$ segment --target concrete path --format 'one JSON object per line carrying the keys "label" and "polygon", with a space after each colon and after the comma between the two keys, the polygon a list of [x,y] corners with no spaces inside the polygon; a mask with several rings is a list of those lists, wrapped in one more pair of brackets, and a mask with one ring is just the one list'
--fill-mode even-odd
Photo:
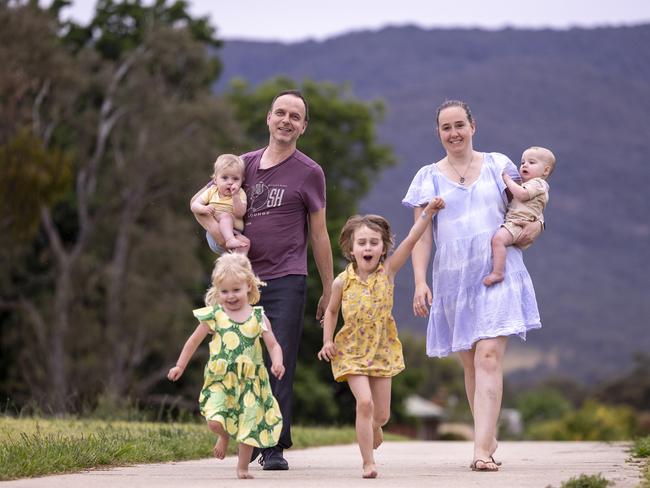
{"label": "concrete path", "polygon": [[290,471],[281,472],[263,471],[257,463],[250,465],[254,480],[235,480],[236,457],[229,457],[222,461],[211,459],[174,463],[143,465],[105,470],[98,470],[75,474],[4,482],[0,483],[1,488],[25,487],[70,488],[166,488],[170,487],[223,488],[248,486],[269,488],[348,487],[418,487],[454,488],[477,487],[520,488],[559,488],[562,482],[581,474],[600,474],[615,483],[616,488],[635,488],[640,482],[638,465],[625,461],[629,458],[627,443],[577,442],[502,442],[495,457],[504,463],[498,473],[472,472],[469,468],[472,450],[470,442],[386,442],[375,452],[380,476],[374,480],[361,480],[361,462],[357,445],[346,445],[287,451],[286,455],[291,467]]}

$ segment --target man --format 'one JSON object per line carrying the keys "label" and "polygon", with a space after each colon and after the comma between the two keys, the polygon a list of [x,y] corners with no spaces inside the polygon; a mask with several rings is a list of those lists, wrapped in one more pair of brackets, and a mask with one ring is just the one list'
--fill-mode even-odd
{"label": "man", "polygon": [[[316,314],[317,321],[321,319],[329,301],[333,276],[332,252],[326,225],[325,177],[321,167],[297,149],[297,141],[307,128],[309,115],[307,102],[298,90],[287,90],[279,93],[273,100],[267,116],[267,125],[269,129],[269,143],[267,147],[242,155],[246,165],[244,186],[248,202],[244,233],[250,240],[249,258],[255,272],[268,285],[261,289],[261,304],[273,327],[274,333],[282,348],[286,373],[281,381],[271,376],[271,388],[279,403],[283,418],[283,426],[278,446],[263,450],[260,462],[265,470],[287,470],[289,465],[283,456],[283,450],[292,447],[291,424],[294,379],[298,349],[302,333],[306,295],[307,257],[307,242],[309,238],[323,288]],[[271,364],[265,354],[267,368]],[[256,448],[252,459],[260,452]]]}

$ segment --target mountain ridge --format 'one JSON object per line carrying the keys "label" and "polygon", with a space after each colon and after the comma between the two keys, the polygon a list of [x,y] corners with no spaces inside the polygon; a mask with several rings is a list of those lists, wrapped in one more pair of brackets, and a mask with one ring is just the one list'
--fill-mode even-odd
{"label": "mountain ridge", "polygon": [[[378,126],[379,141],[393,147],[399,164],[383,173],[361,203],[359,211],[379,213],[389,219],[399,241],[406,235],[412,218],[409,210],[399,204],[418,168],[436,161],[444,155],[435,135],[435,109],[445,98],[467,100],[477,120],[476,150],[503,152],[517,164],[522,151],[533,144],[551,147],[559,161],[550,181],[550,204],[545,213],[548,229],[524,255],[536,289],[544,327],[530,333],[525,348],[514,338],[512,377],[524,382],[548,375],[568,376],[588,383],[611,378],[632,365],[633,354],[650,350],[648,327],[650,287],[647,264],[650,260],[650,227],[645,185],[650,175],[646,161],[650,127],[650,25],[588,29],[538,30],[424,29],[412,26],[350,33],[323,40],[287,44],[247,41],[227,41],[219,54],[225,69],[215,91],[222,91],[233,78],[242,77],[254,85],[277,75],[348,84],[353,95],[364,100],[383,99],[387,109],[385,120]],[[424,333],[426,322],[411,316],[412,274],[408,263],[396,278],[394,314],[401,329]]]}

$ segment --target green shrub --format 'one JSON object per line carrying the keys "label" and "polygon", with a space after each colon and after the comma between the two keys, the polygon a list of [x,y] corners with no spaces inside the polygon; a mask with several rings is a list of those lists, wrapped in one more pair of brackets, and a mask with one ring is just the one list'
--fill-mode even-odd
{"label": "green shrub", "polygon": [[527,430],[527,437],[536,440],[563,440],[586,441],[602,440],[606,441],[625,440],[632,438],[634,430],[635,421],[634,412],[629,407],[615,407],[603,405],[594,401],[587,401],[580,409],[566,413],[561,419],[534,423]]}
{"label": "green shrub", "polygon": [[562,417],[571,410],[571,404],[557,391],[552,389],[544,388],[544,389],[529,391],[519,396],[516,403],[516,406],[522,416],[522,420],[526,426],[536,422],[558,419]]}
{"label": "green shrub", "polygon": [[635,439],[633,448],[632,449],[632,454],[636,457],[645,458],[650,456],[650,436]]}
{"label": "green shrub", "polygon": [[583,474],[579,476],[570,478],[568,481],[561,483],[561,488],[605,488],[613,483],[600,475],[585,475]]}

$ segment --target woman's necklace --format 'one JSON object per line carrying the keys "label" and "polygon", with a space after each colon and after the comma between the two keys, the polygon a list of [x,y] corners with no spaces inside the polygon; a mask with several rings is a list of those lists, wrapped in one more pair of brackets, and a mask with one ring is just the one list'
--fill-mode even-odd
{"label": "woman's necklace", "polygon": [[468,171],[472,164],[474,158],[472,153],[472,156],[464,171],[462,175],[460,174],[454,165],[450,162],[449,158],[447,158],[447,161],[449,165],[459,177],[459,183],[464,186],[465,180],[466,182],[465,176],[468,172]]}

